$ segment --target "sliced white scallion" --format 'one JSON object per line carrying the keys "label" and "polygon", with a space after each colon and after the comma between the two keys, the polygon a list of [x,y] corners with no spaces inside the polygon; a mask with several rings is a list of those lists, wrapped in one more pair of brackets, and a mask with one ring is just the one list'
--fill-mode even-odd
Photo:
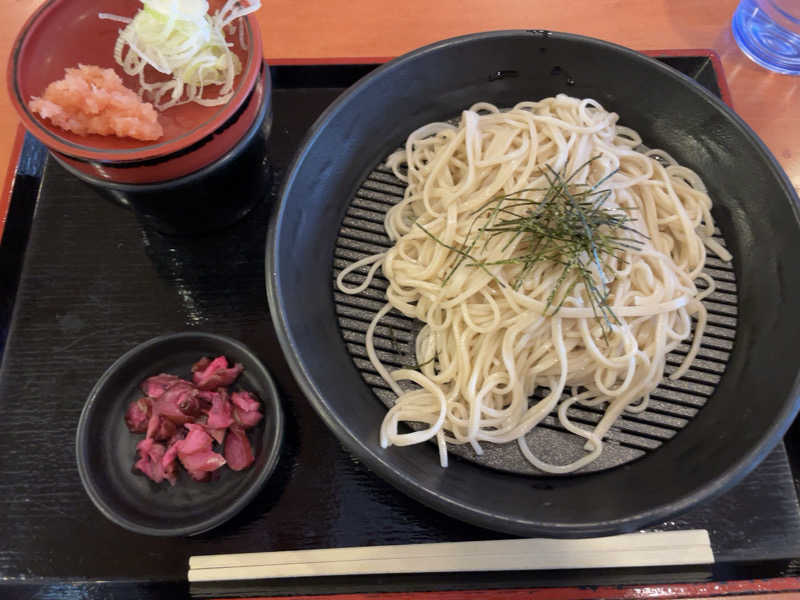
{"label": "sliced white scallion", "polygon": [[[231,50],[225,35],[226,28],[230,31],[234,21],[260,8],[260,0],[227,0],[223,7],[213,15],[208,15],[209,6],[207,0],[143,0],[143,7],[120,33],[114,48],[114,58],[128,75],[138,76],[140,84],[139,96],[146,97],[160,110],[190,102],[206,106],[215,106],[227,103],[233,95],[234,77],[241,72],[241,61]],[[169,81],[147,82],[145,68],[147,64],[158,72],[172,76]],[[221,85],[216,97],[204,98],[203,92],[207,85]],[[101,13],[101,18],[126,21],[125,17]],[[243,23],[238,24],[240,45],[243,40]]]}
{"label": "sliced white scallion", "polygon": [[109,13],[104,13],[102,12],[97,14],[100,19],[116,21],[128,24],[132,22],[132,18],[125,17],[116,15]]}

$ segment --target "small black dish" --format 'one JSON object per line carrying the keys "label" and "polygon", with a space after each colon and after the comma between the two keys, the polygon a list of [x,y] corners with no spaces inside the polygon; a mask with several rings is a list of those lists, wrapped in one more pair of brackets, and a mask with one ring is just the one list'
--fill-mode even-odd
{"label": "small black dish", "polygon": [[[241,343],[223,336],[198,332],[187,332],[156,337],[133,348],[112,364],[94,386],[83,409],[77,430],[76,451],[79,474],[89,496],[100,511],[113,522],[136,533],[160,536],[193,535],[212,529],[234,516],[252,500],[270,476],[278,461],[283,433],[283,416],[276,387],[269,373],[254,354]],[[242,363],[245,370],[233,386],[253,392],[261,399],[264,418],[249,434],[256,462],[247,469],[237,473],[226,467],[220,468],[218,478],[206,483],[193,481],[181,468],[175,487],[166,482],[155,484],[133,468],[136,456],[136,444],[143,438],[143,434],[132,434],[125,425],[124,416],[129,403],[141,396],[140,382],[151,375],[167,373],[188,377],[192,364],[201,357],[225,355],[229,361]]]}

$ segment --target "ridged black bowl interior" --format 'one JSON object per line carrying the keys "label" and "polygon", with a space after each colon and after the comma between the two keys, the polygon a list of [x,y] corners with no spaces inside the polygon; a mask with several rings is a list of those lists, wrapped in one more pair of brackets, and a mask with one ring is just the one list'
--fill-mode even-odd
{"label": "ridged black bowl interior", "polygon": [[[656,451],[675,436],[705,405],[725,371],[736,334],[737,304],[734,265],[708,253],[704,272],[715,279],[715,290],[703,300],[707,313],[707,323],[702,336],[698,353],[686,373],[678,380],[664,379],[651,393],[646,411],[621,415],[606,434],[604,447],[599,457],[574,473],[585,473],[614,468]],[[390,249],[394,245],[383,227],[387,211],[403,199],[405,186],[385,163],[369,174],[353,195],[336,240],[331,283],[340,330],[353,361],[365,382],[388,408],[395,404],[397,397],[369,360],[366,345],[366,332],[379,310],[385,305],[388,282],[379,269],[366,288],[355,295],[340,292],[335,282],[342,270],[357,261]],[[376,326],[373,339],[376,354],[387,369],[412,368],[417,364],[415,349],[416,336],[424,324],[393,309]],[[585,439],[568,432],[555,414],[550,414],[526,435],[525,442],[535,456],[554,464],[567,464],[583,456]],[[545,474],[526,459],[517,444],[487,444],[482,444],[483,453],[478,456],[469,444],[448,445],[448,453],[487,467],[520,474]],[[595,407],[573,406],[566,410],[570,420],[582,426],[595,427],[605,413],[604,405]],[[692,344],[690,338],[666,356],[665,375],[671,374],[683,364]],[[364,282],[369,264],[348,273],[343,280],[349,285],[356,286]],[[532,397],[541,400],[550,390],[539,386]],[[725,240],[718,231],[714,239],[724,247]],[[698,286],[708,285],[698,280]]]}
{"label": "ridged black bowl interior", "polygon": [[[433,44],[389,63],[368,75],[330,106],[312,128],[285,181],[280,204],[273,217],[267,247],[267,283],[272,317],[294,373],[316,410],[345,445],[372,470],[412,497],[451,515],[485,527],[523,535],[575,536],[620,533],[663,519],[727,489],[752,469],[783,435],[798,410],[796,341],[800,332],[800,316],[793,305],[800,292],[800,235],[795,191],[773,157],[753,133],[728,107],[688,78],[654,60],[613,44],[574,35],[537,31],[512,31],[477,34]],[[604,472],[568,477],[534,477],[503,473],[455,459],[447,470],[439,467],[437,451],[431,444],[381,450],[377,433],[386,409],[357,371],[339,330],[331,285],[334,244],[351,196],[369,172],[418,125],[451,117],[481,99],[502,106],[561,93],[593,98],[621,116],[621,123],[638,130],[647,146],[662,148],[702,176],[715,203],[714,216],[733,256],[739,295],[737,336],[726,372],[705,407],[670,442],[639,460]]]}

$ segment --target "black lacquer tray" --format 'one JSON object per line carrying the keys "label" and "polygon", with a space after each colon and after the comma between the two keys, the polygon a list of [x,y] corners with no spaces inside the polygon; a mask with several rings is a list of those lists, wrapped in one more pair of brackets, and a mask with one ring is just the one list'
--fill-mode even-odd
{"label": "black lacquer tray", "polygon": [[[374,65],[273,66],[274,120],[270,142],[272,185],[265,202],[237,226],[199,238],[169,238],[143,228],[131,212],[104,199],[48,159],[39,145],[27,138],[15,180],[10,212],[0,251],[0,343],[4,343],[0,387],[0,410],[5,428],[0,440],[0,597],[41,594],[67,598],[96,594],[143,598],[183,592],[189,555],[403,543],[495,539],[504,536],[450,519],[402,495],[359,464],[339,444],[301,394],[285,363],[269,318],[264,286],[264,245],[270,209],[287,166],[306,129],[340,92],[372,69]],[[83,402],[95,381],[116,358],[140,342],[159,334],[191,330],[209,331],[238,339],[255,351],[271,371],[283,395],[287,421],[283,453],[273,478],[247,509],[225,525],[196,537],[159,539],[129,533],[101,517],[81,487],[74,455],[74,435]],[[716,500],[677,517],[655,529],[702,528],[709,530],[718,564],[696,569],[642,569],[602,572],[496,573],[454,577],[443,575],[317,579],[190,588],[197,595],[318,593],[592,584],[663,583],[790,575],[800,572],[800,515],[791,466],[793,431],[782,444],[740,485]],[[708,54],[665,57],[661,59],[719,94],[722,89]]]}

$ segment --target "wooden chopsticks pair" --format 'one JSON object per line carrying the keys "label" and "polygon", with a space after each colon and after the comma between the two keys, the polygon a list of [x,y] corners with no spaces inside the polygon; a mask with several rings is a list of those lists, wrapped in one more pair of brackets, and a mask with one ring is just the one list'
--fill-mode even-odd
{"label": "wooden chopsticks pair", "polygon": [[190,557],[188,577],[190,582],[201,582],[323,576],[417,573],[609,568],[709,564],[715,562],[707,530],[686,530],[670,532],[636,533],[609,537],[582,539],[547,539],[543,538],[383,546],[199,556]]}

